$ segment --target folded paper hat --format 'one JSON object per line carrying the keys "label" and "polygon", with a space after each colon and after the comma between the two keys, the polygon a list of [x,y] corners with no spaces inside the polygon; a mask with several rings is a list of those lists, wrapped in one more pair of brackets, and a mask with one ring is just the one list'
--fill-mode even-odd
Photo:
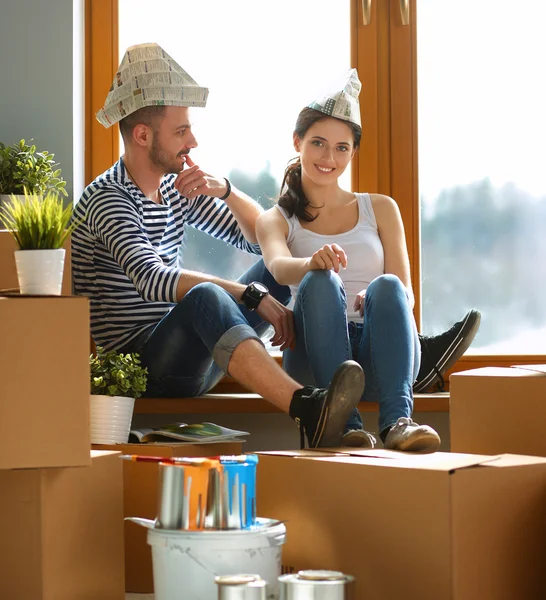
{"label": "folded paper hat", "polygon": [[205,107],[208,95],[208,88],[201,87],[156,43],[148,43],[130,47],[125,53],[108,94],[103,108],[96,113],[97,120],[107,128],[140,108],[148,106],[192,106]]}
{"label": "folded paper hat", "polygon": [[320,100],[316,100],[310,103],[308,107],[319,111],[327,115],[351,122],[361,127],[359,95],[362,86],[356,69],[350,69],[341,82],[329,88],[329,91]]}

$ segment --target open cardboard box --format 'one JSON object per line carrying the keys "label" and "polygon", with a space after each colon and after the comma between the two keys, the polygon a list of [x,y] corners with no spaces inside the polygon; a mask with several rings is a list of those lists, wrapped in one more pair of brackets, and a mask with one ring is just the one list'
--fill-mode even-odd
{"label": "open cardboard box", "polygon": [[336,569],[356,577],[356,599],[391,600],[401,598],[425,600],[541,599],[546,597],[546,581],[543,576],[546,544],[546,459],[513,455],[487,456],[447,453],[412,455],[381,450],[357,451],[344,449],[328,451],[259,452],[257,491],[257,504],[259,515],[284,521],[287,528],[287,539],[283,551],[283,572],[296,572],[301,569]]}
{"label": "open cardboard box", "polygon": [[546,436],[543,431],[546,421],[546,365],[520,365],[507,368],[489,367],[466,371],[454,374],[450,377],[450,424],[451,450],[457,452],[467,452],[487,454],[511,453],[542,456],[546,456]]}
{"label": "open cardboard box", "polygon": [[[139,517],[154,519],[157,515],[158,475],[158,465],[154,463],[123,461],[124,505],[124,517]],[[130,522],[125,522],[125,562],[126,592],[149,593],[154,592],[151,549],[147,542],[147,530]],[[242,454],[242,442],[228,442],[213,444],[185,444],[173,442],[174,443],[93,445],[93,449],[108,450],[117,450],[125,454],[171,457],[193,457]]]}
{"label": "open cardboard box", "polygon": [[0,597],[8,600],[123,600],[125,596],[122,497],[122,467],[118,452],[90,452],[91,467],[6,470],[0,472]]}

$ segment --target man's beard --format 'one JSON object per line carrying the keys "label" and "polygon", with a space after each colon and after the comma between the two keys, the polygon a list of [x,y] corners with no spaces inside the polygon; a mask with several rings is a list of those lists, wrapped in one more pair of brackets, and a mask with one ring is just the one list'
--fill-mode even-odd
{"label": "man's beard", "polygon": [[[154,132],[152,144],[149,154],[150,161],[157,167],[161,169],[164,174],[168,174],[172,173],[177,174],[183,170],[185,162],[180,163],[180,160],[173,160],[161,147],[158,140],[157,134]],[[188,154],[188,151],[177,154],[177,158]]]}

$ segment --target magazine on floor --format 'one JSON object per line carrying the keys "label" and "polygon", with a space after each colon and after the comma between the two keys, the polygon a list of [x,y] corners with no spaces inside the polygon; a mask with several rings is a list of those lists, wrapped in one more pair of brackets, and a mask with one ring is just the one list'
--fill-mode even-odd
{"label": "magazine on floor", "polygon": [[249,432],[236,430],[221,426],[213,423],[207,422],[196,424],[189,424],[176,422],[156,428],[141,428],[130,430],[129,443],[139,443],[162,442],[176,440],[196,444],[214,443],[232,441],[241,441],[242,437],[250,435]]}

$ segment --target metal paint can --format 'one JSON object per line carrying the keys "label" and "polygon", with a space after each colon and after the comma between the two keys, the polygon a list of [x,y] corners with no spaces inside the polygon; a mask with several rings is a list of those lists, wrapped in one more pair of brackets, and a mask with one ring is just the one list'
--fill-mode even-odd
{"label": "metal paint can", "polygon": [[337,571],[319,570],[307,570],[300,571],[296,574],[283,575],[278,578],[280,585],[280,600],[351,600],[354,592],[354,577],[342,573]]}
{"label": "metal paint can", "polygon": [[218,587],[218,600],[266,600],[266,582],[258,575],[242,574],[236,575],[225,575],[215,577],[215,582]]}
{"label": "metal paint can", "polygon": [[209,498],[209,489],[210,473],[218,471],[219,465],[219,460],[201,458],[186,458],[178,460],[176,464],[159,463],[158,497],[158,511],[156,519],[156,527],[160,529],[183,530],[197,530],[204,529]]}
{"label": "metal paint can", "polygon": [[239,456],[219,456],[220,468],[215,472],[210,473],[209,489],[212,491],[209,495],[205,527],[217,529],[247,529],[256,524],[256,469],[258,461],[258,455],[241,455]]}

